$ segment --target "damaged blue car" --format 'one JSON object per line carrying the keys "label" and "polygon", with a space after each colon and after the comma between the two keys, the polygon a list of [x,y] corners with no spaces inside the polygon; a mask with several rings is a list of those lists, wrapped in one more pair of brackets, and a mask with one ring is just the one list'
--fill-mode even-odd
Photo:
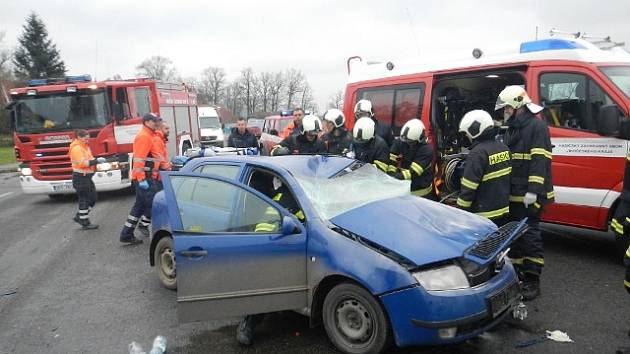
{"label": "damaged blue car", "polygon": [[[303,156],[260,157],[222,156],[192,160],[178,172],[163,172],[164,190],[156,195],[153,210],[150,260],[164,286],[177,289],[178,316],[181,322],[207,320],[286,310],[293,310],[309,317],[312,325],[323,324],[330,340],[341,351],[347,353],[381,353],[394,343],[398,346],[433,345],[460,342],[480,334],[501,322],[521,300],[517,276],[506,255],[510,243],[524,231],[525,223],[511,223],[499,228],[487,219],[435,202],[411,195],[408,182],[393,179],[370,165],[345,157]],[[299,212],[289,209],[277,196],[281,190]]]}

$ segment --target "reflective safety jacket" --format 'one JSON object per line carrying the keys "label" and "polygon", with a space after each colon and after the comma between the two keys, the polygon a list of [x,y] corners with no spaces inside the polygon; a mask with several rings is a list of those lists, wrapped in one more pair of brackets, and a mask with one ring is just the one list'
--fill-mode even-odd
{"label": "reflective safety jacket", "polygon": [[[158,170],[166,171],[171,170],[171,165],[168,158],[168,153],[166,143],[166,138],[163,133],[164,132],[157,130],[153,138],[153,144],[151,149],[150,154],[153,158],[156,165],[159,163]],[[152,177],[157,180],[160,180],[160,176],[158,172],[154,170],[152,174]]]}
{"label": "reflective safety jacket", "polygon": [[[276,193],[272,199],[298,218],[299,222],[304,222],[305,217],[302,211],[290,192],[287,187],[283,185],[276,192]],[[257,224],[256,223],[255,232],[275,232],[279,230],[280,226],[277,222],[270,222],[266,220]],[[271,206],[266,209],[265,216],[266,219],[272,219],[277,218],[278,215],[276,210]]]}
{"label": "reflective safety jacket", "polygon": [[508,121],[508,129],[505,137],[505,141],[511,153],[512,167],[510,201],[522,203],[526,192],[537,194],[537,200],[534,204],[534,208],[539,208],[543,205],[553,202],[554,196],[551,170],[552,148],[547,124],[533,115],[528,109]]}
{"label": "reflective safety jacket", "polygon": [[142,129],[140,131],[136,136],[133,143],[133,157],[132,176],[132,180],[135,180],[139,182],[144,180],[148,177],[152,176],[154,172],[158,171],[161,160],[155,161],[151,153],[154,143],[155,132],[143,125]]}
{"label": "reflective safety jacket", "polygon": [[351,133],[343,127],[339,128],[335,128],[329,133],[323,135],[322,140],[329,154],[341,154],[350,150],[353,138]]}
{"label": "reflective safety jacket", "polygon": [[404,180],[411,180],[411,190],[412,194],[423,197],[429,195],[433,189],[433,181],[434,175],[432,167],[433,155],[433,149],[426,141],[413,144],[406,143],[399,139],[396,139],[391,147],[389,155],[389,160],[388,173],[396,178]]}
{"label": "reflective safety jacket", "polygon": [[274,147],[274,149],[278,146],[283,146],[289,149],[290,154],[319,154],[327,152],[325,146],[322,141],[318,138],[312,141],[308,140],[305,135],[301,134],[297,135],[291,135],[284,139],[279,144]]}
{"label": "reflective safety jacket", "polygon": [[506,216],[509,212],[510,176],[512,171],[510,153],[508,148],[504,143],[491,139],[475,142],[471,147],[465,162],[464,172],[461,181],[460,194],[456,204],[461,208],[493,220]]}
{"label": "reflective safety jacket", "polygon": [[373,139],[366,143],[360,144],[355,141],[351,147],[355,154],[355,159],[366,163],[370,163],[382,171],[387,173],[389,169],[388,163],[389,159],[389,148],[386,142],[379,136],[375,135]]}
{"label": "reflective safety jacket", "polygon": [[95,172],[95,166],[97,163],[93,156],[89,147],[87,143],[85,143],[79,139],[72,140],[69,150],[69,156],[71,161],[72,167],[73,172],[83,174],[91,174]]}
{"label": "reflective safety jacket", "polygon": [[611,228],[614,230],[618,237],[623,237],[630,234],[630,153],[629,151],[626,157],[623,187],[621,195],[621,200],[616,208],[615,213],[611,221]]}

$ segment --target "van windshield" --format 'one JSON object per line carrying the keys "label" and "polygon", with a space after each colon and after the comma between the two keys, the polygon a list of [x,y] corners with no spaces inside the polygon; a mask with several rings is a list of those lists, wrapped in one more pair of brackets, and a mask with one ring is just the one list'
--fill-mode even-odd
{"label": "van windshield", "polygon": [[627,98],[630,98],[630,66],[608,66],[604,67],[600,67],[600,69],[619,89],[623,91]]}
{"label": "van windshield", "polygon": [[200,128],[203,129],[211,128],[214,129],[220,129],[221,125],[218,117],[199,117],[200,124]]}

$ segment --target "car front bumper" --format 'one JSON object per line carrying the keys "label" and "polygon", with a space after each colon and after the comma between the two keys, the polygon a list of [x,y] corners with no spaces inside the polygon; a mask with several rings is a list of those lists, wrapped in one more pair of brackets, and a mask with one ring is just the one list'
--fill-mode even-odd
{"label": "car front bumper", "polygon": [[520,295],[517,276],[511,264],[506,263],[502,271],[486,283],[467,289],[443,291],[426,291],[420,285],[387,294],[380,297],[381,301],[389,314],[396,343],[400,347],[416,345],[436,345],[460,342],[476,336],[495,326],[503,320],[520,301]]}

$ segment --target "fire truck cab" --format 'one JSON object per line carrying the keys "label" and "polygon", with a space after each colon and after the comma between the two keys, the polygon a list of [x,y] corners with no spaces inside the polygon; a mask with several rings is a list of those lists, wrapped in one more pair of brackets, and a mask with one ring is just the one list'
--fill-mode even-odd
{"label": "fire truck cab", "polygon": [[167,143],[170,157],[179,154],[199,142],[199,129],[197,115],[196,96],[188,91],[185,85],[161,83],[153,80],[141,79],[93,82],[88,74],[63,78],[30,80],[28,87],[10,89],[11,101],[8,107],[11,113],[11,123],[14,130],[15,155],[19,163],[21,188],[25,193],[54,195],[74,192],[72,185],[72,171],[68,153],[70,143],[75,138],[74,129],[86,129],[90,135],[89,144],[94,156],[107,158],[108,163],[97,165],[97,171],[93,178],[97,191],[117,190],[130,186],[129,172],[133,141],[142,126],[142,116],[149,112],[157,112],[171,127],[170,139]]}
{"label": "fire truck cab", "polygon": [[466,60],[425,63],[406,61],[369,64],[356,57],[348,59],[349,81],[346,88],[344,112],[351,128],[354,122],[353,106],[359,99],[368,99],[372,102],[376,118],[392,125],[395,135],[408,119],[419,117],[427,128],[428,137],[435,150],[437,175],[436,182],[443,197],[457,188],[458,181],[452,181],[457,169],[453,163],[462,151],[458,133],[459,121],[466,112],[475,109],[487,110],[497,120],[502,120],[502,111],[494,111],[495,102],[500,91],[508,85],[523,85],[533,100],[546,108],[538,117],[548,122],[553,148],[552,174],[555,192],[555,203],[546,208],[543,221],[606,231],[620,196],[629,138],[628,128],[630,108],[630,55],[619,48],[604,50],[590,42],[580,39],[552,38],[523,43],[512,52],[494,56],[485,56],[477,50],[472,58]]}

